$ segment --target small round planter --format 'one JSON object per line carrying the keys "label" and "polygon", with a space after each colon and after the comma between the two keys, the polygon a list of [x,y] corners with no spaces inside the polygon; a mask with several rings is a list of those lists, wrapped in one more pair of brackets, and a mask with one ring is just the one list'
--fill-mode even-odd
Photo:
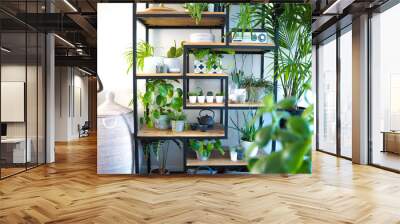
{"label": "small round planter", "polygon": [[209,157],[209,155],[201,155],[197,152],[196,151],[197,158],[198,160],[203,161],[208,161]]}
{"label": "small round planter", "polygon": [[169,129],[170,125],[170,121],[168,117],[168,115],[160,115],[160,117],[159,118],[155,120],[155,127],[158,129],[163,129],[161,130]]}
{"label": "small round planter", "polygon": [[215,99],[216,99],[216,103],[223,103],[224,96],[216,96]]}
{"label": "small round planter", "polygon": [[214,101],[214,96],[206,96],[206,102],[209,103],[213,103]]}
{"label": "small round planter", "polygon": [[185,121],[183,120],[179,120],[177,121],[173,120],[171,121],[172,131],[175,132],[183,132],[185,127]]}
{"label": "small round planter", "polygon": [[197,96],[189,96],[189,103],[191,104],[195,104],[197,101]]}
{"label": "small round planter", "polygon": [[143,73],[156,73],[157,71],[157,66],[162,66],[163,64],[163,58],[161,57],[156,57],[152,56],[154,57],[148,57],[144,58],[144,62]]}
{"label": "small round planter", "polygon": [[199,60],[195,59],[194,62],[194,73],[198,74],[202,74],[207,72],[206,67],[206,65],[205,60]]}
{"label": "small round planter", "polygon": [[230,157],[231,161],[232,161],[236,162],[238,159],[238,154],[236,150],[231,150],[230,153]]}
{"label": "small round planter", "polygon": [[222,72],[222,68],[221,70],[222,66],[222,62],[219,62],[219,64],[215,64],[210,67],[212,68],[208,70],[208,73],[217,74],[221,74]]}
{"label": "small round planter", "polygon": [[168,72],[171,73],[179,73],[181,69],[181,62],[179,58],[166,58],[164,59],[164,63],[168,68]]}
{"label": "small round planter", "polygon": [[198,103],[200,103],[204,104],[205,102],[205,96],[197,96]]}
{"label": "small round planter", "polygon": [[245,102],[247,97],[247,93],[246,89],[242,88],[244,89],[235,89],[234,92],[235,96],[236,95],[235,99],[236,97],[236,102],[239,103],[243,103]]}
{"label": "small round planter", "polygon": [[249,151],[251,147],[254,142],[243,141],[242,139],[241,144],[242,148],[243,147],[245,155],[247,155],[251,158],[253,158],[257,156],[258,152],[258,150],[259,150],[257,146],[255,146],[252,150],[250,154],[247,152]]}

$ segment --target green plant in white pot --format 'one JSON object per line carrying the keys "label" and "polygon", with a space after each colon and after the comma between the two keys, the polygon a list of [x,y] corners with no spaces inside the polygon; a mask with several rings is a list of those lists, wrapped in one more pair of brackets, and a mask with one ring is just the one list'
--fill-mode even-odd
{"label": "green plant in white pot", "polygon": [[167,58],[164,59],[164,63],[168,68],[168,72],[173,73],[179,73],[181,70],[181,62],[180,58],[183,54],[183,47],[182,42],[180,47],[178,47],[176,45],[176,41],[174,41],[174,46],[169,49],[167,53]]}
{"label": "green plant in white pot", "polygon": [[[154,47],[152,46],[148,43],[144,41],[140,41],[137,45],[137,50],[136,48],[137,54],[137,69],[145,73],[156,73],[157,71],[157,66],[159,66],[163,65],[163,58],[154,56]],[[128,64],[128,68],[127,73],[132,69],[133,61],[133,53],[132,48],[125,53],[125,56]]]}
{"label": "green plant in white pot", "polygon": [[197,99],[198,93],[196,92],[189,92],[188,94],[189,102],[190,104],[194,104],[197,103]]}
{"label": "green plant in white pot", "polygon": [[209,73],[218,74],[222,73],[222,55],[214,52],[210,52],[208,56],[206,64],[208,74]]}
{"label": "green plant in white pot", "polygon": [[215,100],[216,98],[216,103],[223,103],[224,97],[224,93],[222,92],[218,93],[216,93]]}
{"label": "green plant in white pot", "polygon": [[[248,152],[250,158],[256,157],[258,153],[259,149],[257,146],[254,146],[255,139],[256,134],[258,129],[255,124],[251,122],[255,115],[253,112],[249,111],[250,112],[243,112],[243,121],[244,125],[240,125],[239,121],[239,117],[237,113],[236,121],[234,121],[231,116],[230,119],[233,126],[229,127],[239,132],[241,136],[240,139],[240,144],[243,148],[246,154]],[[252,148],[253,145],[254,147]]]}
{"label": "green plant in white pot", "polygon": [[208,91],[206,97],[206,102],[209,103],[213,103],[214,101],[214,95],[212,91]]}
{"label": "green plant in white pot", "polygon": [[207,57],[209,54],[209,49],[200,49],[193,52],[194,56],[195,57],[193,67],[194,65],[194,73],[199,74],[207,73],[207,68],[206,63]]}
{"label": "green plant in white pot", "polygon": [[203,161],[207,161],[214,150],[217,150],[222,156],[225,153],[222,147],[222,144],[220,140],[190,140],[189,143],[191,149],[195,151],[198,159]]}
{"label": "green plant in white pot", "polygon": [[270,81],[265,79],[254,79],[253,77],[249,77],[245,79],[244,78],[243,84],[246,89],[247,95],[247,100],[251,102],[261,102],[265,96],[271,93],[273,93],[273,82]]}
{"label": "green plant in white pot", "polygon": [[185,128],[186,115],[184,113],[180,112],[175,112],[177,113],[172,113],[170,116],[171,124],[173,133],[174,132],[183,132]]}
{"label": "green plant in white pot", "polygon": [[201,104],[205,103],[205,99],[206,95],[205,97],[203,90],[199,87],[196,88],[196,89],[198,93],[197,98],[198,103],[202,103]]}

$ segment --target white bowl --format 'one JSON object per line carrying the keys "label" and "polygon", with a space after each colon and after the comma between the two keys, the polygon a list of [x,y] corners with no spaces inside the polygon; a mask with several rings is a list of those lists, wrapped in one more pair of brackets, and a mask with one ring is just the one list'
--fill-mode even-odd
{"label": "white bowl", "polygon": [[193,42],[214,42],[215,37],[214,36],[212,33],[192,33],[194,34],[190,34],[190,41]]}

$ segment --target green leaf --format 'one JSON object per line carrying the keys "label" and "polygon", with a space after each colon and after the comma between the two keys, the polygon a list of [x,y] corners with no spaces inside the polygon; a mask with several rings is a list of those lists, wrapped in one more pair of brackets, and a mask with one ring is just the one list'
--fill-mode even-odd
{"label": "green leaf", "polygon": [[293,117],[288,118],[287,123],[287,129],[292,132],[299,135],[304,137],[305,138],[312,134],[311,133],[310,127],[306,120],[305,120],[301,117],[295,116],[291,116]]}
{"label": "green leaf", "polygon": [[271,140],[273,131],[271,130],[273,130],[272,126],[267,126],[258,130],[256,134],[255,140],[257,145],[262,148],[266,146]]}
{"label": "green leaf", "polygon": [[295,106],[297,102],[296,98],[294,97],[289,97],[291,98],[286,98],[277,103],[277,108],[284,110],[293,109]]}

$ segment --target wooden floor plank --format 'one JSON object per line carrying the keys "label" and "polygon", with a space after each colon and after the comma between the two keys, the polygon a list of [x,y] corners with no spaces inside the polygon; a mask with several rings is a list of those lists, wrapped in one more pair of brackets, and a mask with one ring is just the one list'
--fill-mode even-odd
{"label": "wooden floor plank", "polygon": [[96,138],[90,137],[67,144],[56,144],[56,163],[40,167],[0,181],[0,223],[386,223],[400,223],[400,175],[368,166],[353,165],[348,161],[317,152],[313,153],[313,175],[298,175],[286,177],[278,175],[258,176],[191,176],[143,177],[126,175],[100,176],[96,174]]}

